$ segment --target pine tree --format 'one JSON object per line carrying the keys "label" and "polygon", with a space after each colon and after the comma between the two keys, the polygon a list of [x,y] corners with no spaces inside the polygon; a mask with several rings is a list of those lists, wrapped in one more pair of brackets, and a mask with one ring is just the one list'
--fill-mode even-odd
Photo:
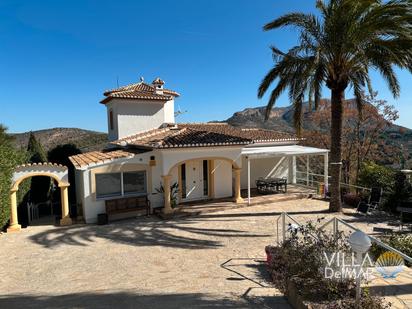
{"label": "pine tree", "polygon": [[[46,201],[48,199],[50,188],[50,178],[42,176],[35,176],[37,177],[32,177],[31,181],[30,192],[30,200],[35,203],[42,202]],[[27,150],[29,154],[30,159],[29,160],[30,163],[40,163],[47,162],[47,158],[46,153],[40,142],[36,139],[35,135],[31,132],[29,138]]]}
{"label": "pine tree", "polygon": [[30,163],[40,163],[47,162],[47,157],[46,153],[41,144],[36,138],[34,134],[31,131],[30,134],[28,143],[27,150],[29,152],[30,158]]}

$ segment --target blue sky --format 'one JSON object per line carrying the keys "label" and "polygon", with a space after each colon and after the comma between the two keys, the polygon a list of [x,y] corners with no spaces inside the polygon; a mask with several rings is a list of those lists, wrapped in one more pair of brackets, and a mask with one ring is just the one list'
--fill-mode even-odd
{"label": "blue sky", "polygon": [[[314,1],[251,0],[143,1],[89,1],[85,0],[47,1],[12,1],[0,0],[0,123],[5,124],[12,133],[54,127],[76,127],[101,131],[106,131],[105,107],[99,103],[105,89],[116,87],[118,78],[120,85],[138,81],[140,76],[144,76],[147,82],[159,76],[166,81],[166,87],[181,92],[181,97],[176,100],[176,105],[189,112],[177,119],[181,122],[195,122],[226,119],[235,112],[245,108],[265,105],[266,100],[257,100],[256,95],[258,84],[272,64],[269,45],[274,44],[285,50],[295,42],[296,36],[292,30],[263,32],[261,26],[280,15],[292,11],[310,11],[314,9]],[[395,105],[401,115],[398,124],[411,127],[412,97],[411,76],[406,72],[399,72],[402,90],[401,97],[395,101],[387,90],[384,82],[374,73],[374,88],[379,91],[380,97]],[[278,107],[290,104],[284,95],[278,102]],[[324,91],[323,96],[328,97],[330,92]]]}

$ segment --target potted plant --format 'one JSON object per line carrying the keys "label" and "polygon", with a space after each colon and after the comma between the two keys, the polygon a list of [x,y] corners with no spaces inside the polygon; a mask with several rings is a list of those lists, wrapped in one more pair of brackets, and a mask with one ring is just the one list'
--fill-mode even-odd
{"label": "potted plant", "polygon": [[[170,200],[171,206],[172,208],[176,208],[178,205],[178,199],[177,199],[179,191],[179,187],[177,181],[170,186]],[[164,195],[164,188],[162,183],[159,188],[156,188],[156,191]]]}

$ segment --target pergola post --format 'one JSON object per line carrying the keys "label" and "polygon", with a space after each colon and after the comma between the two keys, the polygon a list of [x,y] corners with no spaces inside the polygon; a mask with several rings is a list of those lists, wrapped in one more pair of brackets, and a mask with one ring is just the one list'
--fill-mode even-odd
{"label": "pergola post", "polygon": [[289,157],[289,165],[288,163],[289,171],[288,170],[289,178],[289,183],[294,184],[296,184],[296,155],[293,155]]}
{"label": "pergola post", "polygon": [[248,205],[250,205],[251,201],[251,189],[250,172],[250,159],[251,158],[247,157],[247,167],[248,189]]}
{"label": "pergola post", "polygon": [[21,225],[18,224],[17,204],[17,191],[13,190],[10,193],[10,200],[11,204],[10,215],[10,225],[7,229],[7,232],[16,232],[21,230]]}
{"label": "pergola post", "polygon": [[328,153],[327,151],[324,155],[324,180],[325,190],[327,189],[329,185],[328,180],[329,176],[328,178]]}
{"label": "pergola post", "polygon": [[234,168],[235,182],[235,194],[234,199],[235,203],[241,203],[243,202],[243,198],[241,196],[241,169],[239,168]]}
{"label": "pergola post", "polygon": [[171,202],[170,185],[171,175],[163,175],[162,178],[163,182],[164,194],[164,211],[163,209],[164,214],[168,214],[172,213]]}
{"label": "pergola post", "polygon": [[62,217],[60,221],[60,225],[64,226],[65,225],[71,225],[72,223],[72,221],[69,215],[69,209],[68,190],[68,186],[63,185],[63,186],[60,187],[61,193],[61,201],[62,213]]}

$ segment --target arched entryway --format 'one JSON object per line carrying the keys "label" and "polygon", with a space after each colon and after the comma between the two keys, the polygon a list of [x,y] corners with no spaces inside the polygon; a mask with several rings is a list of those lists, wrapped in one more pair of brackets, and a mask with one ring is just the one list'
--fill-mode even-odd
{"label": "arched entryway", "polygon": [[61,197],[62,217],[60,221],[60,225],[69,225],[73,223],[69,215],[68,188],[70,185],[68,181],[68,168],[65,166],[49,163],[37,163],[31,164],[21,165],[15,168],[13,175],[10,193],[11,202],[10,219],[10,225],[7,230],[7,232],[21,231],[21,226],[18,222],[17,207],[17,193],[20,183],[25,179],[35,176],[47,176],[57,181],[61,191]]}
{"label": "arched entryway", "polygon": [[[167,173],[161,177],[164,190],[164,194],[165,198],[164,203],[164,212],[168,213],[172,212],[170,196],[170,188],[172,184],[172,179],[176,177],[171,176],[174,169],[177,174],[177,178],[176,180],[179,187],[179,204],[182,200],[182,193],[188,191],[193,191],[185,185],[186,186],[182,187],[184,173],[184,179],[189,178],[187,172],[192,168],[195,170],[202,170],[201,174],[206,178],[202,179],[204,184],[208,183],[207,188],[203,195],[206,198],[214,199],[216,197],[214,188],[219,186],[217,183],[215,186],[215,181],[225,181],[226,177],[231,178],[223,184],[229,183],[230,190],[230,194],[232,194],[232,177],[234,182],[233,185],[234,192],[233,197],[234,202],[239,203],[244,202],[241,196],[240,183],[240,177],[241,169],[237,161],[230,158],[217,156],[198,156],[195,158],[191,158],[172,163],[175,164],[169,164],[166,169]],[[216,172],[222,162],[226,162],[224,171],[225,175],[216,176]],[[183,173],[182,166],[185,166],[185,172]],[[194,163],[189,169],[189,163]],[[197,181],[193,181],[193,183],[200,183]],[[201,187],[199,191],[204,191]],[[218,179],[223,176],[224,179]]]}

